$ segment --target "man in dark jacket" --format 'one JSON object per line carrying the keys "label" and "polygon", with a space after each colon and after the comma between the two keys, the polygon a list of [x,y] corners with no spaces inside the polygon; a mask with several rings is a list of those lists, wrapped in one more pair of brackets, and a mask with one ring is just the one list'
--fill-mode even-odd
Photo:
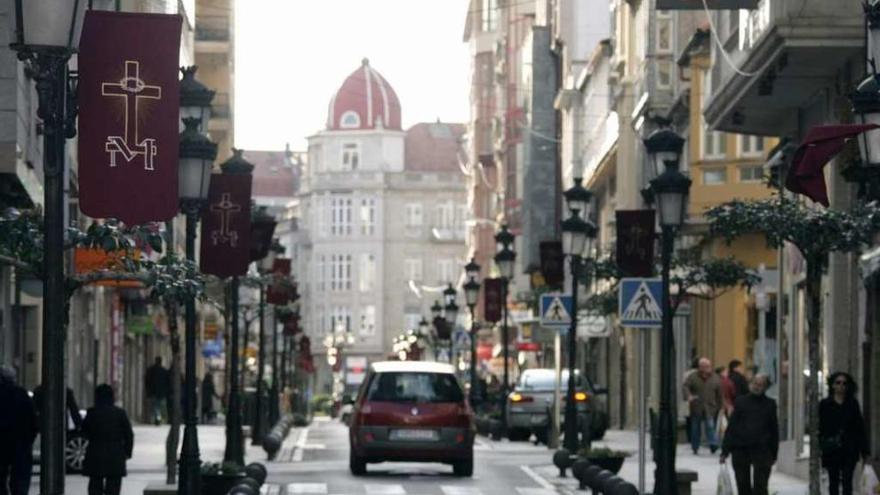
{"label": "man in dark jacket", "polygon": [[17,385],[14,369],[4,366],[0,370],[0,439],[0,495],[26,495],[29,489],[32,466],[32,446],[37,430],[36,415],[33,404],[25,389]]}
{"label": "man in dark jacket", "polygon": [[733,383],[735,391],[735,397],[738,397],[742,395],[747,395],[749,392],[749,386],[748,381],[740,371],[743,363],[738,359],[734,359],[729,362],[728,369],[728,377]]}
{"label": "man in dark jacket", "polygon": [[733,413],[729,420],[729,424],[722,446],[721,463],[725,462],[728,455],[732,455],[732,462],[739,495],[767,495],[769,478],[771,470],[777,459],[779,443],[776,403],[764,394],[770,382],[766,375],[757,374],[749,384],[749,394],[738,396],[735,401]]}
{"label": "man in dark jacket", "polygon": [[161,424],[167,405],[167,400],[170,394],[170,372],[162,366],[162,358],[157,356],[155,359],[154,364],[147,369],[145,379],[145,390],[152,407],[152,421],[157,425]]}
{"label": "man in dark jacket", "polygon": [[132,455],[134,437],[132,427],[125,411],[114,405],[114,390],[106,383],[95,388],[95,407],[89,409],[83,424],[83,431],[89,442],[86,451],[84,463],[84,474],[89,476],[88,495],[119,495],[121,487],[121,478],[126,475],[126,459],[130,459]]}

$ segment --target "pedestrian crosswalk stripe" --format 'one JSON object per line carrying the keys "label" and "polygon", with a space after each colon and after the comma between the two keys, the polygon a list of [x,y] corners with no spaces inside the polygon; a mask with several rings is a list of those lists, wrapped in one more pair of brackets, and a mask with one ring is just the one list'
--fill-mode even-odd
{"label": "pedestrian crosswalk stripe", "polygon": [[482,493],[479,489],[475,487],[463,486],[441,486],[444,495],[482,495]]}
{"label": "pedestrian crosswalk stripe", "polygon": [[523,487],[515,487],[519,495],[557,495],[557,491],[545,488]]}
{"label": "pedestrian crosswalk stripe", "polygon": [[292,483],[287,485],[287,494],[307,494],[324,495],[328,493],[327,487],[327,483]]}
{"label": "pedestrian crosswalk stripe", "polygon": [[278,495],[280,492],[280,485],[272,483],[264,483],[260,488],[260,493],[263,495]]}
{"label": "pedestrian crosswalk stripe", "polygon": [[365,490],[367,495],[406,495],[406,491],[404,490],[403,486],[398,484],[392,485],[387,485],[365,484]]}

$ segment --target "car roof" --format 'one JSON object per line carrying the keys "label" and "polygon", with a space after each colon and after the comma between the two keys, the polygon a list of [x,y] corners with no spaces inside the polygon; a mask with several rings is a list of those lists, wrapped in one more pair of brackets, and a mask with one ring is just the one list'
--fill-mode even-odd
{"label": "car roof", "polygon": [[373,371],[378,373],[393,372],[414,372],[443,373],[454,374],[454,368],[451,364],[427,361],[383,361],[372,363],[371,367]]}

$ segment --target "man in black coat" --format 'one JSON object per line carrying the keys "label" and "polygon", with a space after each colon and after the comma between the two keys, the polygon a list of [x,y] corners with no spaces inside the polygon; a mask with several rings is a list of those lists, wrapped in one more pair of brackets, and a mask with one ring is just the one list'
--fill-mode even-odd
{"label": "man in black coat", "polygon": [[732,461],[739,495],[767,495],[769,478],[773,465],[777,461],[779,442],[776,402],[766,396],[765,392],[769,385],[769,379],[766,375],[758,374],[749,383],[749,393],[736,398],[732,415],[722,444],[721,463],[725,462],[728,455],[732,455]]}
{"label": "man in black coat", "polygon": [[24,388],[17,385],[15,371],[4,365],[0,370],[0,440],[0,489],[0,495],[26,495],[29,489],[32,466],[32,445],[37,432],[36,414],[33,403]]}
{"label": "man in black coat", "polygon": [[734,359],[729,362],[728,369],[728,377],[734,385],[735,397],[749,394],[749,386],[748,381],[740,371],[742,363],[739,359]]}
{"label": "man in black coat", "polygon": [[145,377],[145,390],[152,407],[152,416],[151,420],[157,425],[161,423],[168,405],[167,400],[170,394],[170,372],[162,366],[162,358],[157,356],[155,359],[154,364],[147,369]]}
{"label": "man in black coat", "polygon": [[88,495],[119,495],[121,487],[121,478],[126,475],[126,460],[132,457],[134,436],[131,424],[124,410],[114,405],[113,389],[106,383],[95,388],[95,407],[89,409],[83,424],[83,432],[89,441],[84,462],[84,474],[89,476]]}

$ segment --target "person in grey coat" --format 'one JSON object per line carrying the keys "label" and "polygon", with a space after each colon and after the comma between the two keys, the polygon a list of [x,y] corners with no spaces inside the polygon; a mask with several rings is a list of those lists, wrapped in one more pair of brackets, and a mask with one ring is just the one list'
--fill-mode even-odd
{"label": "person in grey coat", "polygon": [[83,432],[89,441],[84,462],[84,474],[89,476],[88,495],[119,495],[121,488],[121,480],[126,474],[126,459],[130,459],[132,455],[134,436],[131,424],[125,410],[114,405],[114,392],[109,384],[100,384],[95,391],[95,406],[89,409],[83,424]]}

